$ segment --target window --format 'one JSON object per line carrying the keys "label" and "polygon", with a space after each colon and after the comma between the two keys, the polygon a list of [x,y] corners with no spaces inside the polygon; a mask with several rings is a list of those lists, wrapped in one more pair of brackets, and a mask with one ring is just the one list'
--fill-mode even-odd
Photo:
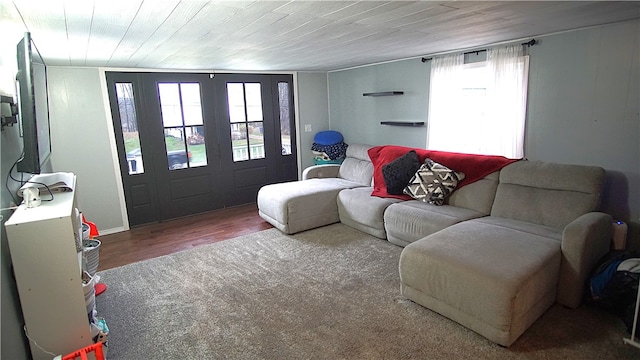
{"label": "window", "polygon": [[232,145],[233,160],[234,162],[265,158],[264,141],[264,137],[261,84],[259,83],[227,83],[227,88],[230,130]]}
{"label": "window", "polygon": [[435,58],[432,62],[429,113],[429,122],[427,148],[433,150],[492,155],[500,155],[510,158],[522,158],[524,154],[524,127],[525,123],[528,69],[528,56],[523,56],[522,45],[497,49],[487,50],[487,61],[478,63],[464,64],[462,54]]}
{"label": "window", "polygon": [[200,91],[200,85],[196,83],[159,83],[158,88],[163,126],[168,165],[169,171],[191,167],[207,166],[205,138]]}
{"label": "window", "polygon": [[144,167],[138,129],[138,123],[132,83],[115,83],[116,93],[123,137],[128,167],[128,171],[129,175],[140,174],[144,173]]}
{"label": "window", "polygon": [[281,151],[283,155],[292,155],[291,142],[291,123],[290,116],[291,112],[290,107],[289,84],[288,82],[278,82],[279,107],[280,129],[280,136],[282,147]]}

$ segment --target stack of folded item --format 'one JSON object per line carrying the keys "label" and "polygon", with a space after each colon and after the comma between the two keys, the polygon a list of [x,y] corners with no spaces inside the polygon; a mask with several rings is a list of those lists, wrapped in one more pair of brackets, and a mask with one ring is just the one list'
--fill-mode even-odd
{"label": "stack of folded item", "polygon": [[346,155],[346,150],[348,146],[344,141],[342,134],[336,131],[328,130],[318,132],[314,137],[314,142],[311,149],[314,156],[314,162],[316,165],[323,164],[341,164]]}

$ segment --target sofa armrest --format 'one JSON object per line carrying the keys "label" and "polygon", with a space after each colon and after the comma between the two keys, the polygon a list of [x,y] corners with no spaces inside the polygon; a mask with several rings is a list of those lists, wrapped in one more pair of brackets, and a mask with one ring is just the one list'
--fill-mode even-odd
{"label": "sofa armrest", "polygon": [[591,212],[581,216],[570,223],[564,228],[561,247],[562,251],[562,258],[558,284],[557,303],[576,309],[581,303],[588,278],[599,260],[610,251],[611,241],[613,232],[612,219],[610,215],[599,212]]}
{"label": "sofa armrest", "polygon": [[334,178],[338,177],[340,166],[339,164],[325,164],[321,165],[316,165],[308,167],[303,171],[302,176],[302,180],[305,180],[313,178]]}

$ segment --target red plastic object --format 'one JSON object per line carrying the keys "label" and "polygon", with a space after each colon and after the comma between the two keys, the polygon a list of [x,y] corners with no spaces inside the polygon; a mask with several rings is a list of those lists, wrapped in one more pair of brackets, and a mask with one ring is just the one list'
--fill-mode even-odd
{"label": "red plastic object", "polygon": [[95,295],[97,296],[103,293],[107,289],[107,285],[102,283],[98,283],[94,285],[95,291]]}
{"label": "red plastic object", "polygon": [[88,225],[89,225],[90,229],[90,231],[89,238],[92,239],[96,236],[100,235],[99,234],[97,226],[94,223],[87,221],[83,213],[82,215],[82,221]]}
{"label": "red plastic object", "polygon": [[83,360],[88,360],[87,354],[95,351],[95,360],[104,360],[104,355],[102,347],[102,342],[99,342],[81,349],[74,352],[66,355],[62,357],[62,360],[71,360],[79,358]]}

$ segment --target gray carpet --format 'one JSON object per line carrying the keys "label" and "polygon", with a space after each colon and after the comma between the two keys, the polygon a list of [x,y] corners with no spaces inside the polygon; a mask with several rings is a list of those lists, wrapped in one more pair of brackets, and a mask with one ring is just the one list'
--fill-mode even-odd
{"label": "gray carpet", "polygon": [[109,327],[108,359],[513,359],[639,359],[640,351],[622,343],[622,337],[627,336],[622,321],[596,309],[585,307],[575,310],[554,306],[509,348],[500,347],[471,331],[402,297],[399,292],[399,278],[397,266],[401,248],[340,224],[337,224],[289,236],[274,229],[100,272],[101,281],[108,285],[108,290],[96,299],[98,313],[105,318]]}

